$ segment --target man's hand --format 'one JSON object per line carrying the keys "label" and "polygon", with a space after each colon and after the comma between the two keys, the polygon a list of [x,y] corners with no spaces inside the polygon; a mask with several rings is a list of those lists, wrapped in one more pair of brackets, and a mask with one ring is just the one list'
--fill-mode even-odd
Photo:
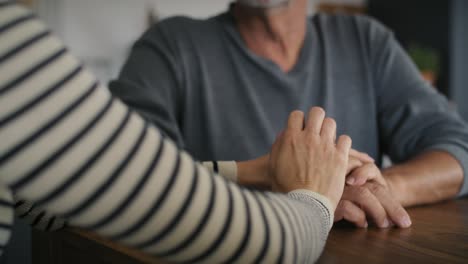
{"label": "man's hand", "polygon": [[347,177],[347,181],[342,198],[338,205],[335,215],[335,221],[345,220],[355,224],[357,227],[368,227],[368,219],[371,219],[379,228],[388,228],[394,224],[400,227],[405,228],[411,226],[411,221],[409,216],[406,211],[398,201],[394,198],[387,182],[375,164],[368,163],[363,166],[356,169]]}

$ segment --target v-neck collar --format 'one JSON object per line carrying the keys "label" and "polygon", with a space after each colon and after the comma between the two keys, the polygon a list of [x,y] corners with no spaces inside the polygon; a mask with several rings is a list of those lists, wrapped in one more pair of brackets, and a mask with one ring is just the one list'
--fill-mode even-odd
{"label": "v-neck collar", "polygon": [[253,61],[261,66],[266,70],[289,77],[294,77],[302,73],[306,70],[306,66],[309,59],[310,59],[313,42],[314,28],[309,19],[307,19],[306,24],[306,33],[303,45],[301,49],[297,60],[295,64],[291,70],[285,73],[280,67],[280,66],[271,60],[256,54],[248,48],[246,44],[236,26],[234,17],[232,14],[232,5],[228,11],[218,16],[218,20],[222,23],[225,29],[229,36],[244,53]]}

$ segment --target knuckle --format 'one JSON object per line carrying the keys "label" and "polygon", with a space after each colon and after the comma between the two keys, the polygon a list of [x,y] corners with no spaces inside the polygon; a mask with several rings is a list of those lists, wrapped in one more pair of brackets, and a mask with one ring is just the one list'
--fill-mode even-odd
{"label": "knuckle", "polygon": [[361,166],[357,168],[353,171],[353,176],[361,178],[365,178],[365,179],[369,178],[366,176],[368,175],[367,172],[363,166]]}
{"label": "knuckle", "polygon": [[297,147],[301,145],[297,136],[291,136],[291,139],[289,140],[289,144],[294,147],[296,148]]}
{"label": "knuckle", "polygon": [[353,207],[351,202],[347,200],[343,200],[341,203],[341,208],[344,213],[349,213],[353,211]]}
{"label": "knuckle", "polygon": [[384,194],[385,190],[385,189],[382,185],[375,183],[369,183],[367,186],[367,187],[372,193],[380,195],[380,194]]}
{"label": "knuckle", "polygon": [[285,142],[292,143],[294,141],[295,135],[293,133],[287,132],[283,135],[283,139]]}
{"label": "knuckle", "polygon": [[373,163],[366,163],[365,166],[368,170],[374,174],[380,174],[380,169]]}
{"label": "knuckle", "polygon": [[[337,153],[339,154],[336,157],[336,162],[341,165],[347,164],[345,163],[348,161],[348,157],[345,155],[341,153]],[[348,163],[348,167],[357,167],[355,166],[357,165],[353,164]]]}
{"label": "knuckle", "polygon": [[359,187],[356,187],[356,192],[358,196],[359,197],[363,199],[364,200],[366,200],[372,195],[369,189],[365,187],[361,186],[357,186]]}

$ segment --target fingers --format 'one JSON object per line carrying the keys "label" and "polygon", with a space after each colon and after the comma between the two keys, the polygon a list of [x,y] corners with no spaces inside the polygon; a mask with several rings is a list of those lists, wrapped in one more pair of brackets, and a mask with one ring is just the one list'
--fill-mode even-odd
{"label": "fingers", "polygon": [[336,128],[337,126],[335,120],[334,120],[330,118],[325,118],[323,121],[323,122],[320,134],[322,138],[323,138],[329,141],[330,142],[335,142],[336,136]]}
{"label": "fingers", "polygon": [[363,152],[360,152],[354,149],[351,149],[350,152],[350,156],[352,156],[360,160],[361,162],[366,163],[372,163],[376,161],[372,158],[372,157],[367,154]]}
{"label": "fingers", "polygon": [[[303,130],[304,120],[304,113],[300,111],[293,111],[290,115],[288,119],[287,130],[293,132],[299,132]],[[322,124],[321,122],[320,125]]]}
{"label": "fingers", "polygon": [[325,117],[325,112],[322,108],[318,107],[312,107],[309,112],[308,117],[306,123],[306,129],[315,134],[320,134]]}
{"label": "fingers", "polygon": [[367,187],[375,196],[380,202],[384,208],[389,219],[390,220],[399,227],[404,228],[410,227],[412,223],[410,218],[408,214],[401,204],[393,198],[389,190],[377,183],[366,183]]}
{"label": "fingers", "polygon": [[283,130],[279,132],[276,137],[276,141],[282,138],[284,134],[284,130]]}
{"label": "fingers", "polygon": [[335,212],[334,222],[340,221],[341,220],[345,220],[354,224],[355,226],[363,228],[367,228],[368,227],[368,223],[366,217],[366,216],[363,210],[353,203],[347,200],[341,200],[339,203]]}
{"label": "fingers", "polygon": [[337,143],[337,147],[339,151],[343,152],[346,156],[347,157],[349,156],[349,152],[351,148],[352,144],[352,141],[350,137],[346,135],[341,135],[343,136],[340,136]]}
{"label": "fingers", "polygon": [[284,131],[283,131],[279,133],[276,139],[271,148],[271,152],[270,159],[275,160],[276,160],[276,155],[279,151],[279,149],[282,143],[283,143]]}
{"label": "fingers", "polygon": [[[405,209],[392,196],[389,190],[380,184],[371,182],[363,186],[353,187],[355,186],[346,186],[343,194],[342,199],[347,200],[361,207],[364,213],[372,219],[373,219],[376,225],[381,228],[385,228],[390,227],[391,223],[395,224],[399,227],[406,228],[412,225],[411,220]],[[347,211],[352,210],[348,208]],[[349,216],[351,213],[347,212]]]}
{"label": "fingers", "polygon": [[284,130],[279,133],[278,134],[273,144],[272,148],[277,147],[278,147],[283,140],[284,138],[285,131]]}
{"label": "fingers", "polygon": [[361,208],[369,218],[371,218],[379,228],[386,228],[390,227],[390,223],[386,211],[380,202],[368,188],[361,186],[353,187],[355,186],[346,186],[343,194],[342,199],[352,202],[361,207]]}
{"label": "fingers", "polygon": [[379,168],[373,163],[366,163],[359,167],[354,169],[354,171],[347,177],[346,182],[347,184],[352,185],[362,185],[366,183],[367,181],[374,180],[380,183],[381,183],[382,177],[380,177],[381,174]]}
{"label": "fingers", "polygon": [[361,167],[363,164],[364,163],[360,160],[351,155],[350,154],[348,162],[348,166],[346,174],[348,175],[349,173],[357,168]]}
{"label": "fingers", "polygon": [[[336,122],[331,118],[325,118],[325,112],[322,108],[318,107],[312,107],[310,111],[305,125],[305,129],[314,134],[320,134],[324,138],[331,141],[331,142],[335,142],[336,136]],[[304,113],[300,111],[293,111],[290,115],[288,121],[288,131],[299,132],[303,130]],[[337,148],[348,156],[351,148],[352,142],[349,136],[344,135],[339,137],[337,144]],[[363,156],[366,154],[362,154],[356,151],[352,152],[358,156]]]}

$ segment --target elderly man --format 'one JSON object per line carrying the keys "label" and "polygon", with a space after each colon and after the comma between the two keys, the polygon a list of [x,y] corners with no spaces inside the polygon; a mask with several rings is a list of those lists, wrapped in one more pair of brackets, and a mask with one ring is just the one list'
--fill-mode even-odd
{"label": "elderly man", "polygon": [[[135,44],[118,80],[111,84],[112,92],[160,127],[170,137],[200,160],[246,160],[255,158],[267,153],[291,111],[297,109],[305,111],[312,106],[321,106],[338,122],[338,132],[352,136],[354,148],[367,153],[380,163],[383,154],[388,154],[396,165],[380,170],[373,163],[364,162],[349,174],[344,194],[336,212],[335,220],[347,220],[361,227],[367,227],[369,219],[382,229],[395,224],[401,227],[410,227],[411,221],[402,206],[432,203],[468,193],[468,185],[462,181],[468,164],[468,128],[458,115],[450,111],[446,99],[421,79],[417,70],[390,32],[380,24],[366,17],[318,15],[307,18],[307,0],[238,0],[224,13],[206,20],[197,20],[181,17],[168,19],[154,26]],[[268,172],[264,170],[268,157],[264,156],[256,160],[238,163],[236,178],[239,182],[248,185],[269,185]]]}

